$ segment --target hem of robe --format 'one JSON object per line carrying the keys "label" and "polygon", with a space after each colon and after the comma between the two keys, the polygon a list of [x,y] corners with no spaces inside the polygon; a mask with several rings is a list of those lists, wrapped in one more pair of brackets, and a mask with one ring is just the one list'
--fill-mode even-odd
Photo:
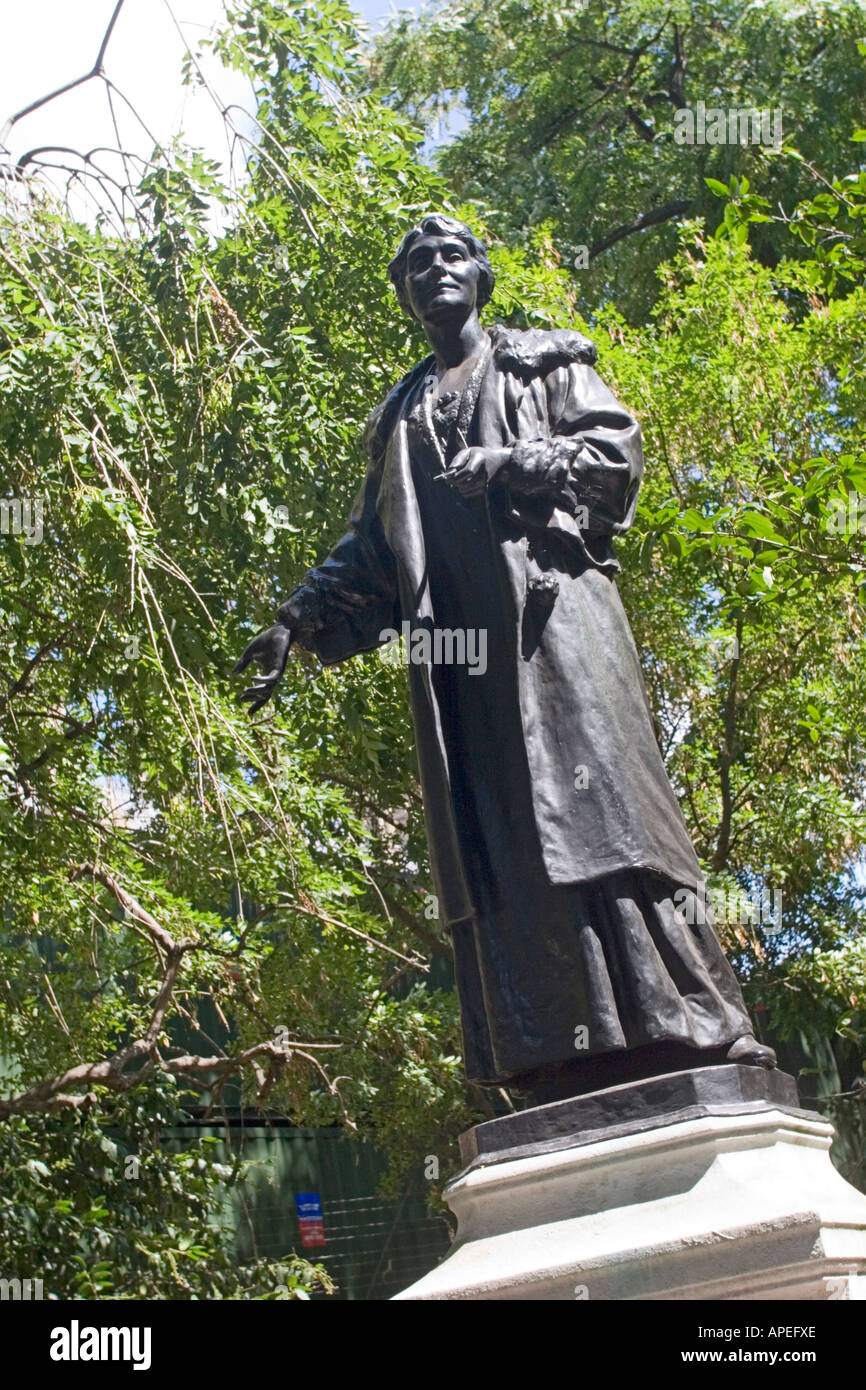
{"label": "hem of robe", "polygon": [[731,1043],[713,1049],[696,1049],[676,1043],[655,1043],[632,1049],[625,1049],[597,1054],[583,1062],[571,1061],[553,1065],[513,1076],[495,1083],[476,1081],[478,1085],[504,1085],[524,1094],[528,1105],[538,1105],[617,1087],[636,1084],[651,1078],[683,1071],[719,1065],[731,1065],[727,1056]]}
{"label": "hem of robe", "polygon": [[647,1047],[676,1046],[697,1053],[711,1054],[754,1032],[736,977],[707,915],[695,911],[693,926],[673,898],[693,890],[669,877],[631,870],[570,888],[555,888],[539,908],[540,922],[515,921],[507,905],[451,927],[467,1079],[482,1085],[502,1084],[527,1073]]}

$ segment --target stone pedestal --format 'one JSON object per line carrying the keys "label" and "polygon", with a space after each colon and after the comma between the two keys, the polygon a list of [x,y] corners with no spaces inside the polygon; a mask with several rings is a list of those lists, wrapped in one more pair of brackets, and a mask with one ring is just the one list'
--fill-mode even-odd
{"label": "stone pedestal", "polygon": [[465,1168],[445,1192],[459,1223],[454,1249],[436,1269],[398,1296],[402,1300],[710,1300],[866,1298],[866,1199],[840,1176],[828,1158],[833,1128],[817,1114],[800,1109],[794,1079],[777,1072],[730,1064],[677,1073],[547,1105],[479,1125],[462,1138]]}

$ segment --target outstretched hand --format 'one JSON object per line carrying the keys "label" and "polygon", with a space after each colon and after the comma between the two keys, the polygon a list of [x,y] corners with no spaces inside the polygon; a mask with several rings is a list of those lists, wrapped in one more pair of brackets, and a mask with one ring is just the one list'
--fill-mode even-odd
{"label": "outstretched hand", "polygon": [[250,714],[257,712],[270,698],[282,677],[293,638],[292,630],[282,624],[277,624],[255,636],[243,653],[231,674],[236,675],[244,671],[253,660],[261,667],[262,675],[254,675],[252,685],[243,690],[237,699],[250,702]]}

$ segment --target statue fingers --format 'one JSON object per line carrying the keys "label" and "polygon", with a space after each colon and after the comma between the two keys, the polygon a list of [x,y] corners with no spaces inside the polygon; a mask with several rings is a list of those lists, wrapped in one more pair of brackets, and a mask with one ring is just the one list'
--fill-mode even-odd
{"label": "statue fingers", "polygon": [[445,479],[451,486],[460,486],[466,480],[476,475],[468,460],[461,465],[455,466],[453,462],[446,470],[444,474]]}
{"label": "statue fingers", "polygon": [[469,466],[463,468],[452,476],[446,475],[448,482],[462,495],[467,496],[482,492],[486,484],[486,477],[484,470]]}
{"label": "statue fingers", "polygon": [[276,681],[270,680],[261,680],[257,683],[244,689],[238,697],[239,702],[250,702],[250,713],[254,712],[261,707],[270,698],[276,685]]}

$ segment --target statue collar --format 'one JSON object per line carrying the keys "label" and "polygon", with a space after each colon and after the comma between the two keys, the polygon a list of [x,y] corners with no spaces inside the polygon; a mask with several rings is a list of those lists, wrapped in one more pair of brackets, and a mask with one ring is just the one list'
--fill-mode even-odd
{"label": "statue collar", "polygon": [[578,363],[593,365],[597,358],[597,349],[592,341],[579,332],[571,330],[518,330],[496,325],[488,331],[493,348],[493,361],[502,369],[514,372],[523,377],[547,374],[558,367]]}

